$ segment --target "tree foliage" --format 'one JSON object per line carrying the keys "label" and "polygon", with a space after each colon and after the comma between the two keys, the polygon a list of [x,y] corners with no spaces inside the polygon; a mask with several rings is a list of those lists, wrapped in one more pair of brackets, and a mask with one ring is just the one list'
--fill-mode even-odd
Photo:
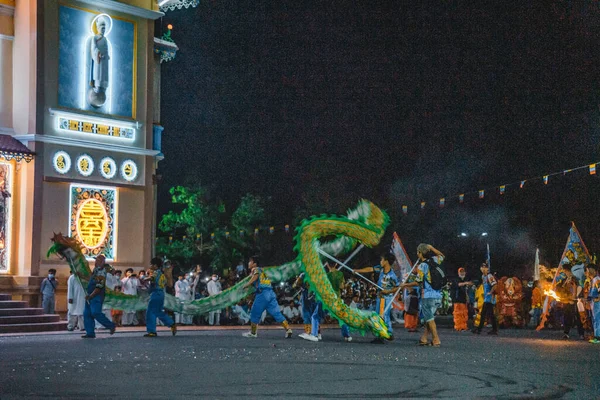
{"label": "tree foliage", "polygon": [[259,196],[246,193],[233,213],[229,214],[224,203],[220,201],[210,201],[207,191],[201,187],[191,187],[177,186],[170,189],[172,208],[168,213],[163,216],[159,224],[159,230],[165,235],[160,237],[157,243],[157,253],[184,265],[189,265],[195,262],[208,262],[215,272],[221,272],[234,266],[243,257],[253,252],[260,250],[260,245],[253,233],[255,228],[264,226],[267,220],[267,213],[265,207],[265,201]]}

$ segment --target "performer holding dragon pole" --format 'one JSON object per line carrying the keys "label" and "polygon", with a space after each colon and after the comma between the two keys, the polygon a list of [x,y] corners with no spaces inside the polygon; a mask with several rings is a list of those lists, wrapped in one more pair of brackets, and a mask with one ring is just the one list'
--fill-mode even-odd
{"label": "performer holding dragon pole", "polygon": [[[367,267],[360,269],[354,270],[354,273],[369,273],[378,272],[379,274],[378,286],[383,289],[379,291],[377,299],[376,308],[380,316],[384,320],[390,335],[388,339],[390,341],[394,340],[393,333],[393,328],[391,318],[391,308],[387,305],[393,301],[396,289],[400,284],[399,280],[392,268],[395,258],[393,254],[387,253],[381,256],[380,264],[372,267]],[[377,336],[372,343],[383,344],[384,342],[383,338]]]}
{"label": "performer holding dragon pole", "polygon": [[271,282],[260,267],[258,256],[251,256],[248,265],[251,272],[251,279],[245,285],[245,287],[253,286],[256,290],[256,295],[251,310],[251,331],[243,334],[244,337],[257,338],[257,327],[262,315],[265,310],[286,330],[286,338],[291,338],[293,333],[287,321],[280,311],[276,296],[271,285]]}
{"label": "performer holding dragon pole", "polygon": [[112,273],[114,270],[110,265],[105,263],[105,255],[98,255],[95,260],[95,267],[87,286],[86,302],[84,312],[84,326],[87,333],[81,338],[95,338],[95,320],[110,330],[111,335],[115,333],[115,324],[108,319],[102,310],[106,287],[106,279],[107,273]]}
{"label": "performer holding dragon pole", "polygon": [[177,328],[174,322],[164,311],[165,293],[165,288],[167,283],[167,279],[162,270],[162,259],[156,257],[151,260],[150,275],[146,280],[150,281],[150,299],[146,314],[146,322],[147,332],[143,337],[156,337],[156,319],[158,318],[162,323],[171,328],[172,336],[176,335]]}

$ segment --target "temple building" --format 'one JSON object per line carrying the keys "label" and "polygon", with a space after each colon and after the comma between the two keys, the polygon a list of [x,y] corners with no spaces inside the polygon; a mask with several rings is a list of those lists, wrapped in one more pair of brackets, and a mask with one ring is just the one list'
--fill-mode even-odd
{"label": "temple building", "polygon": [[160,73],[161,63],[172,59],[177,49],[168,33],[155,39],[155,20],[163,16],[157,0],[71,0],[53,1],[31,0],[0,0],[0,293],[12,294],[12,299],[27,301],[31,307],[39,306],[39,284],[51,268],[56,268],[59,285],[56,308],[61,312],[66,311],[66,283],[70,270],[64,261],[45,258],[54,231],[77,238],[90,262],[101,253],[118,269],[148,267],[153,254],[156,219],[156,167],[163,156],[160,147]]}

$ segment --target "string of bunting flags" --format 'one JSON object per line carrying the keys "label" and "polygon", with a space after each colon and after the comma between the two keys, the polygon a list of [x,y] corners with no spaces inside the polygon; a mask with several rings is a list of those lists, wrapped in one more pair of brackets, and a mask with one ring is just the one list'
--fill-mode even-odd
{"label": "string of bunting flags", "polygon": [[[440,197],[438,205],[441,208],[445,207],[449,198],[458,198],[459,203],[463,204],[465,200],[465,196],[477,194],[479,199],[484,199],[487,191],[498,189],[500,195],[505,195],[507,187],[515,186],[518,185],[520,189],[524,188],[526,183],[542,179],[544,185],[548,185],[550,177],[558,175],[564,175],[579,170],[586,169],[589,171],[589,175],[596,175],[596,166],[598,162],[565,170],[531,178],[524,179],[516,182],[501,185],[470,192],[459,193],[452,196],[448,196]],[[404,204],[402,207],[402,211],[404,215],[408,215],[408,205]],[[420,209],[424,210],[426,206],[427,202],[421,199],[420,204]]]}
{"label": "string of bunting flags", "polygon": [[229,230],[224,229],[220,232],[213,232],[208,235],[208,238],[200,233],[192,236],[184,235],[157,235],[155,240],[157,241],[161,238],[167,238],[170,244],[174,239],[189,240],[194,240],[198,242],[202,241],[207,239],[214,240],[217,234],[221,232],[226,239],[230,239],[232,234],[233,233],[237,233],[240,237],[244,237],[248,234],[252,234],[255,238],[258,237],[261,232],[268,232],[271,236],[277,231],[281,231],[285,232],[286,234],[290,233],[290,224],[284,224],[281,230],[279,227],[271,226],[261,228],[257,227],[252,232],[244,230],[239,230],[236,232]]}

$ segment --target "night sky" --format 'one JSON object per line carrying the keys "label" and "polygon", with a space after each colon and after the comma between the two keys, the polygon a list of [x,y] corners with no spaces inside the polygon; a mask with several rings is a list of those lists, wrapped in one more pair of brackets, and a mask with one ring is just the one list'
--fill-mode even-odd
{"label": "night sky", "polygon": [[[455,262],[481,262],[483,241],[475,238],[487,230],[495,257],[509,271],[520,263],[532,262],[534,248],[539,245],[544,259],[557,262],[568,233],[569,221],[575,220],[592,252],[600,248],[600,219],[598,215],[599,178],[582,171],[555,177],[546,185],[531,182],[523,191],[510,186],[504,196],[490,190],[483,201],[472,194],[461,207],[452,195],[512,182],[597,161],[600,135],[599,88],[600,78],[600,13],[597,2],[492,4],[460,5],[456,2],[421,4],[397,2],[372,2],[202,1],[198,8],[169,12],[157,25],[158,32],[170,22],[174,25],[173,37],[180,49],[175,60],[162,66],[162,113],[164,161],[160,162],[159,215],[169,209],[168,187],[179,184],[202,183],[232,208],[246,191],[272,198],[271,212],[274,223],[288,222],[304,212],[343,212],[361,197],[369,198],[390,212],[393,227],[411,248],[421,241],[431,242],[456,255]],[[455,238],[460,231],[469,231],[468,243]],[[440,210],[436,202],[445,195],[447,206]],[[401,204],[409,205],[409,216],[402,216]],[[419,201],[427,200],[426,210],[419,211]]]}

